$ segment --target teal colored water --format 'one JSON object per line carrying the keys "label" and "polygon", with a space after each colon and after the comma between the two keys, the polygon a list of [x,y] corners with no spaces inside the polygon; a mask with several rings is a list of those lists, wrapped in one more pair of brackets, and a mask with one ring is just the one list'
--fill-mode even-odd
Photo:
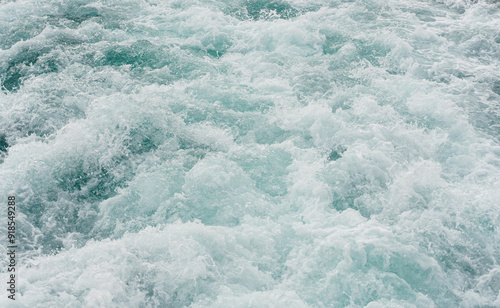
{"label": "teal colored water", "polygon": [[[270,0],[164,0],[46,0],[0,2],[0,198],[5,205],[8,195],[17,196],[18,294],[14,305],[3,290],[0,307],[436,307],[500,307],[500,4],[484,0],[352,0]],[[0,254],[6,255],[6,211],[2,211]],[[6,277],[7,258],[0,258],[1,277]]]}

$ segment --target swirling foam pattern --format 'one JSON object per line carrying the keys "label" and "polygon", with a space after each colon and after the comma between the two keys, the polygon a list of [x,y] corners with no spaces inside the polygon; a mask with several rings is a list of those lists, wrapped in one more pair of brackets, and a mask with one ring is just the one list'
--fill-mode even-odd
{"label": "swirling foam pattern", "polygon": [[[440,0],[216,0],[44,0],[36,1],[3,1],[0,5],[0,196],[16,195],[18,206],[18,298],[13,304],[2,291],[1,307],[490,307],[500,307],[500,5],[494,1]],[[1,235],[5,239],[6,212],[2,211]],[[6,255],[6,240],[2,240],[0,254]],[[2,258],[1,269],[5,278],[6,258]]]}

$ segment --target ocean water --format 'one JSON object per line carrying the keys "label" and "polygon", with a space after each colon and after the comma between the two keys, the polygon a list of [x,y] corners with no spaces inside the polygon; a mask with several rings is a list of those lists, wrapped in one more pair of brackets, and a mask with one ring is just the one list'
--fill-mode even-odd
{"label": "ocean water", "polygon": [[[0,307],[353,307],[500,307],[500,5],[499,1],[436,0],[54,0],[0,2],[0,199],[6,208],[8,195],[17,197],[17,294],[14,302],[2,291]],[[0,253],[6,257],[7,211],[2,210]],[[7,258],[0,258],[1,279],[5,289]]]}

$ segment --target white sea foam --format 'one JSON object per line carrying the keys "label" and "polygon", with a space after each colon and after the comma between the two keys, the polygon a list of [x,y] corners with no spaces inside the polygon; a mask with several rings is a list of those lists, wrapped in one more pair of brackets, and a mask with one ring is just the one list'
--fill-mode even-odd
{"label": "white sea foam", "polygon": [[[1,307],[493,307],[500,305],[499,265],[500,135],[500,8],[490,1],[300,1],[141,1],[47,1],[0,3],[0,196],[15,195],[18,203],[19,280],[16,306],[2,294]],[[0,253],[7,252],[3,240]]]}

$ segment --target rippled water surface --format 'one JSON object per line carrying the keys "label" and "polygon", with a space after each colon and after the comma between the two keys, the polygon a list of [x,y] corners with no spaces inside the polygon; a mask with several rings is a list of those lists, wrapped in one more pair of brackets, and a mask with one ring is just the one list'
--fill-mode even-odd
{"label": "rippled water surface", "polygon": [[[2,292],[0,307],[398,307],[500,307],[500,4],[485,0],[351,0],[182,0],[46,0],[0,2],[0,195],[4,204],[8,195],[17,196],[18,290],[15,304]],[[2,211],[0,253],[6,255],[6,211]],[[6,277],[7,258],[1,258],[2,277]]]}

